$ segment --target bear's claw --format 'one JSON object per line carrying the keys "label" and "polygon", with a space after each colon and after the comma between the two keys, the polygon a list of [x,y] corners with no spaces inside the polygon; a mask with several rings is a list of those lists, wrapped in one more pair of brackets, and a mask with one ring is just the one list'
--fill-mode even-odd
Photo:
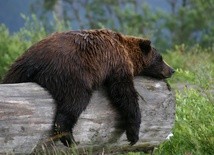
{"label": "bear's claw", "polygon": [[61,136],[60,140],[65,146],[70,147],[72,145],[77,145],[77,143],[74,139],[73,134],[69,132],[65,133],[67,134],[62,135],[62,138]]}
{"label": "bear's claw", "polygon": [[127,138],[130,143],[130,145],[134,145],[136,142],[137,144],[137,142],[139,139],[139,129],[138,125],[134,124],[136,125],[132,125],[127,128],[126,131]]}

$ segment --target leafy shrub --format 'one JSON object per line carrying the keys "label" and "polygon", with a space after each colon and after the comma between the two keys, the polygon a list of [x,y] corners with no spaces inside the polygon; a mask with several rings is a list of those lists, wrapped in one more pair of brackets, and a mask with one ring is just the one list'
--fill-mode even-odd
{"label": "leafy shrub", "polygon": [[4,73],[5,73],[9,66],[14,60],[16,58],[30,45],[30,42],[28,41],[22,41],[18,35],[17,34],[13,35],[10,35],[8,30],[4,25],[0,25],[0,56],[1,54],[0,61],[0,79],[1,79]]}
{"label": "leafy shrub", "polygon": [[8,29],[4,25],[0,25],[0,57],[0,81],[3,77],[3,76],[8,69],[9,67],[15,59],[19,56],[28,48],[34,43],[40,40],[46,36],[50,33],[54,31],[61,31],[69,28],[70,27],[66,27],[64,23],[60,23],[56,20],[48,25],[52,28],[48,32],[45,28],[45,24],[41,22],[37,19],[35,15],[33,15],[30,17],[28,17],[24,15],[22,15],[26,22],[24,27],[19,30],[20,31],[13,34],[10,34]]}

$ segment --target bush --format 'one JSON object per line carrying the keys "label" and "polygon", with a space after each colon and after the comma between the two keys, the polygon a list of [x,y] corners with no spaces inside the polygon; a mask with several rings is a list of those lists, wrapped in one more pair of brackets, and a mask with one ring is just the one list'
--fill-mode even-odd
{"label": "bush", "polygon": [[0,61],[0,79],[2,79],[3,74],[7,71],[9,66],[23,51],[29,47],[30,43],[29,41],[22,41],[22,39],[20,39],[19,35],[15,34],[14,35],[10,35],[8,30],[4,25],[0,25],[0,56],[1,54]]}
{"label": "bush", "polygon": [[0,61],[0,81],[3,77],[3,76],[8,69],[12,62],[26,50],[34,43],[40,40],[46,36],[50,33],[54,31],[60,31],[68,29],[70,27],[66,27],[64,23],[59,23],[56,19],[51,23],[49,24],[50,28],[49,30],[46,30],[45,27],[46,24],[43,23],[38,20],[37,19],[35,15],[32,15],[30,18],[23,15],[22,16],[26,22],[24,27],[19,30],[20,31],[13,34],[10,34],[8,28],[5,27],[5,25],[0,25],[0,56],[1,54]]}

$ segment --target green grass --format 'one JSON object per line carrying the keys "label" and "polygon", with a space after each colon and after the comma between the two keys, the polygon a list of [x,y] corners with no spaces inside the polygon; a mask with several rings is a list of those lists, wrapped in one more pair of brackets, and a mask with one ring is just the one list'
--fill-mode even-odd
{"label": "green grass", "polygon": [[174,136],[160,146],[156,152],[156,154],[194,154],[199,154],[203,155],[208,154],[213,154],[214,150],[213,145],[214,147],[214,116],[213,118],[214,107],[213,103],[211,103],[207,97],[202,95],[200,91],[190,88],[191,89],[185,88],[185,89],[176,93],[176,99],[177,103],[176,112],[176,120],[175,125],[173,131]]}
{"label": "green grass", "polygon": [[174,77],[171,79],[169,81],[176,93],[176,117],[175,124],[173,130],[173,134],[174,136],[162,144],[155,151],[155,155],[180,155],[208,155],[214,154],[214,100],[213,96],[214,90],[214,49],[202,49],[198,46],[189,49],[182,45],[176,47],[174,52],[170,52],[165,54],[164,56],[167,61],[175,67],[177,71]]}

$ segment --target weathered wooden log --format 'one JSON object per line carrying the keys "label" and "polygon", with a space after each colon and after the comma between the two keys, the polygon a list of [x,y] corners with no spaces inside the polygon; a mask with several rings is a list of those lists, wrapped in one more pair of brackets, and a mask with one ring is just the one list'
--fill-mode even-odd
{"label": "weathered wooden log", "polygon": [[[117,120],[118,116],[115,111],[109,103],[104,91],[102,89],[95,91],[88,107],[81,115],[74,129],[74,138],[80,143],[75,147],[80,150],[92,149],[94,151],[116,152],[127,151],[142,151],[150,149],[158,145],[165,140],[170,133],[174,122],[175,114],[175,103],[173,94],[164,81],[139,77],[135,78],[135,87],[139,94],[139,102],[142,115],[142,121],[140,131],[140,140],[134,146],[130,146],[126,138],[125,133],[117,128]],[[54,102],[50,95],[42,88],[36,84],[32,83],[22,83],[18,84],[0,84],[0,153],[31,153],[44,147],[49,139],[49,133],[51,129],[52,121],[54,116],[55,106]],[[52,150],[61,149],[66,150],[67,148],[62,145],[61,142],[57,142]]]}

